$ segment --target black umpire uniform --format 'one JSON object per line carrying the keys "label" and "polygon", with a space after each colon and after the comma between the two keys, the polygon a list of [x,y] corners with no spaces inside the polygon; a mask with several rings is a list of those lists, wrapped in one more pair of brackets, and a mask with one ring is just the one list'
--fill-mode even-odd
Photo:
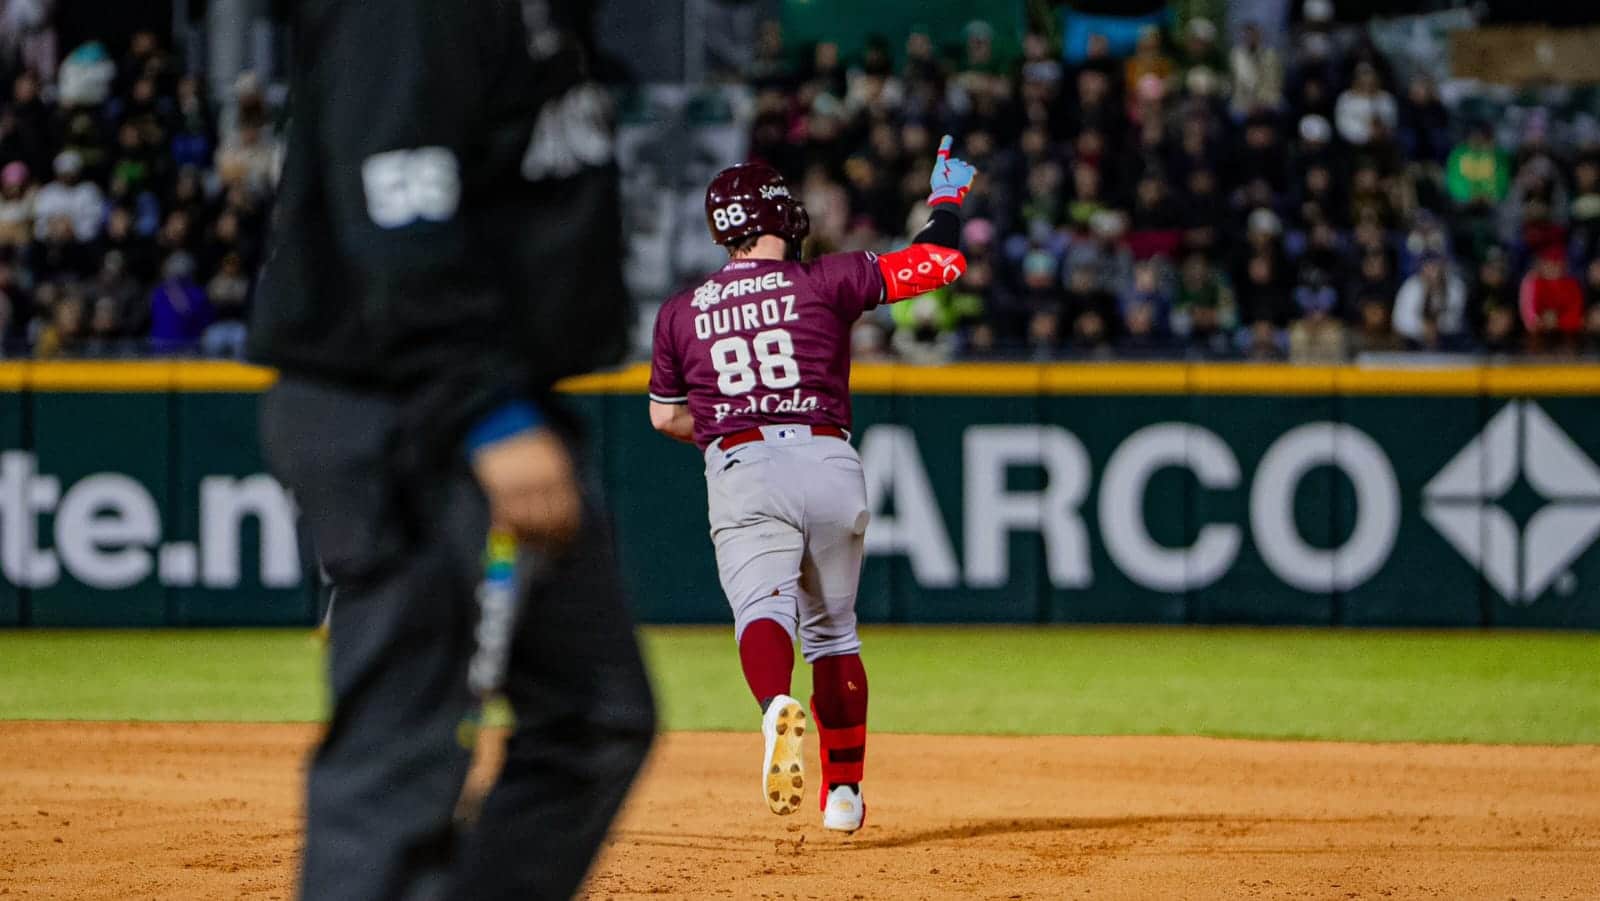
{"label": "black umpire uniform", "polygon": [[263,442],[271,469],[294,491],[319,554],[338,591],[331,632],[332,720],[310,768],[301,894],[312,901],[410,901],[568,898],[577,889],[649,745],[654,725],[650,694],[601,515],[588,503],[580,536],[532,589],[513,641],[505,692],[517,718],[503,769],[472,827],[457,828],[452,819],[471,757],[459,727],[475,705],[467,682],[488,509],[463,449],[463,435],[508,401],[533,401],[553,423],[563,420],[551,389],[557,379],[613,361],[624,349],[630,312],[620,278],[620,216],[605,95],[585,79],[587,2],[572,0],[296,0],[289,147],[251,333],[252,356],[283,373],[262,411]]}

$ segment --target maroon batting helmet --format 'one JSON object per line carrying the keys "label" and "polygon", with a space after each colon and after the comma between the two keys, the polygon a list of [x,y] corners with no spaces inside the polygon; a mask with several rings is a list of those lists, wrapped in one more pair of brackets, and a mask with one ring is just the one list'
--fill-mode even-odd
{"label": "maroon batting helmet", "polygon": [[809,217],[798,197],[794,196],[780,173],[765,163],[745,163],[725,169],[716,175],[707,190],[705,205],[708,226],[717,244],[725,246],[752,236],[771,234],[787,239],[795,250],[809,233]]}

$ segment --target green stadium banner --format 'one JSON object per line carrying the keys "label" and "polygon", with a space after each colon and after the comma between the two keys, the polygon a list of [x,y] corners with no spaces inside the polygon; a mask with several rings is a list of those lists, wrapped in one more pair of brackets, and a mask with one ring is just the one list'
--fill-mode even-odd
{"label": "green stadium banner", "polygon": [[[1186,364],[967,364],[933,369],[864,364],[856,370],[856,429],[873,515],[858,612],[868,622],[1119,622],[1600,628],[1600,367],[1417,370]],[[0,366],[0,626],[272,625],[311,622],[316,610],[290,498],[263,470],[255,435],[256,407],[272,373],[228,364],[40,364]],[[729,622],[707,535],[702,458],[652,432],[640,367],[569,382],[569,403],[583,425],[590,472],[611,509],[620,560],[641,621]]]}
{"label": "green stadium banner", "polygon": [[826,41],[836,42],[845,61],[857,59],[871,36],[883,36],[896,63],[903,63],[906,39],[914,29],[928,33],[936,48],[960,51],[964,46],[968,24],[981,21],[990,26],[996,66],[1003,72],[1020,55],[1022,34],[1026,31],[1027,15],[1023,0],[920,0],[916,3],[866,3],[855,0],[784,0],[782,11],[785,44],[793,50]]}
{"label": "green stadium banner", "polygon": [[26,458],[25,421],[21,379],[13,374],[12,380],[0,384],[0,438],[0,515],[7,517],[0,520],[0,582],[0,628],[19,625],[23,622],[23,600],[20,585],[25,583],[23,550],[25,542],[20,539],[23,534],[22,512],[26,510],[25,497],[27,486],[22,474],[31,468],[31,461]]}
{"label": "green stadium banner", "polygon": [[24,567],[20,583],[28,588],[30,624],[45,626],[159,626],[168,622],[168,599],[160,577],[163,526],[170,521],[172,492],[171,394],[163,392],[109,393],[74,391],[31,394],[32,445],[19,457],[18,478],[26,481],[24,510],[9,512],[23,524],[16,537],[23,545]]}
{"label": "green stadium banner", "polygon": [[257,440],[258,393],[188,391],[175,394],[174,415],[172,534],[165,548],[176,564],[164,580],[171,597],[172,622],[182,625],[302,624],[315,615],[311,593],[306,590],[294,505],[276,481],[264,473]]}

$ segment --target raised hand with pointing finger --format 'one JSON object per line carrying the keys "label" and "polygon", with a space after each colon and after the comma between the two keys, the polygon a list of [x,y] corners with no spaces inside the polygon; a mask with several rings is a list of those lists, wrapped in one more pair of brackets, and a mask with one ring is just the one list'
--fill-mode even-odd
{"label": "raised hand with pointing finger", "polygon": [[962,204],[977,174],[977,170],[965,161],[951,156],[953,137],[945,134],[938,148],[936,161],[930,180],[931,193],[928,199],[929,206],[947,203]]}

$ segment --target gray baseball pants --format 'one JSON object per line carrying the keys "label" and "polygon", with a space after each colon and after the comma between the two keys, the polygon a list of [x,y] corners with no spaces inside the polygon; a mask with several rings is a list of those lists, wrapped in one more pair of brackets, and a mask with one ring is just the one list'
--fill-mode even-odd
{"label": "gray baseball pants", "polygon": [[705,451],[709,519],[721,583],[734,614],[736,639],[754,620],[771,618],[800,639],[803,656],[809,663],[823,657],[859,652],[855,606],[869,516],[861,459],[845,439],[812,435],[808,426],[763,426],[764,441],[741,444],[724,451],[715,443]]}

